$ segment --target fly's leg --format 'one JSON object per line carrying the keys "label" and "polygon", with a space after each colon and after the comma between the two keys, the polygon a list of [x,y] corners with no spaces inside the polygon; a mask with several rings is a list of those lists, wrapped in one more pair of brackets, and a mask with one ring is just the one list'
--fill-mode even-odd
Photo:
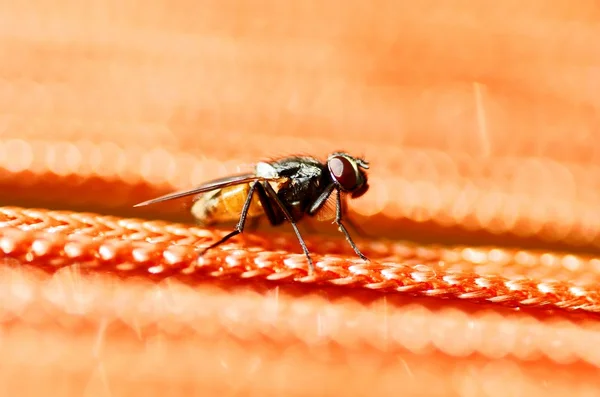
{"label": "fly's leg", "polygon": [[275,191],[268,182],[261,184],[261,188],[266,192],[267,196],[275,202],[283,213],[288,222],[292,225],[294,231],[299,241],[303,251],[307,258],[309,265],[310,274],[313,274],[315,270],[313,262],[310,256],[310,254],[305,242],[298,228],[296,223],[288,210],[285,205],[277,195]]}
{"label": "fly's leg", "polygon": [[200,255],[205,254],[209,250],[225,242],[231,238],[243,232],[245,225],[248,213],[252,200],[255,191],[260,182],[256,182],[252,184],[242,209],[239,221],[234,230],[226,235],[216,242],[205,248],[200,250]]}
{"label": "fly's leg", "polygon": [[337,193],[337,198],[336,215],[335,222],[338,226],[339,230],[344,234],[346,239],[355,252],[361,259],[365,261],[369,261],[367,257],[360,251],[350,236],[347,230],[342,222],[342,209],[341,196],[341,192],[338,188]]}
{"label": "fly's leg", "polygon": [[353,220],[348,214],[347,210],[347,206],[342,206],[342,204],[346,204],[346,202],[342,202],[339,191],[338,189],[337,208],[342,207],[340,211],[342,211],[340,215],[335,218],[340,221],[343,214],[344,219],[344,223],[352,228],[359,236],[364,237],[368,237],[368,234],[357,224]]}

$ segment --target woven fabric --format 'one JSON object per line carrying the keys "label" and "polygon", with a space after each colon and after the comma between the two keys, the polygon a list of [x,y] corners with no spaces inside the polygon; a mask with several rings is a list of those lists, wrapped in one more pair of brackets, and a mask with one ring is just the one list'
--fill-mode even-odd
{"label": "woven fabric", "polygon": [[[136,395],[379,396],[598,396],[600,284],[600,65],[600,8],[595,1],[532,1],[367,2],[185,1],[32,1],[21,3],[0,1],[0,366],[0,389],[5,395],[120,396]],[[246,232],[197,260],[196,248],[218,240],[228,229],[196,227],[186,205],[175,202],[133,209],[135,203],[246,169],[254,162],[292,154],[310,154],[323,158],[340,148],[370,161],[368,194],[349,202],[349,216],[367,233],[354,239],[371,261],[361,262],[333,226],[316,222],[301,227],[318,271],[310,274],[296,238],[288,226]]]}

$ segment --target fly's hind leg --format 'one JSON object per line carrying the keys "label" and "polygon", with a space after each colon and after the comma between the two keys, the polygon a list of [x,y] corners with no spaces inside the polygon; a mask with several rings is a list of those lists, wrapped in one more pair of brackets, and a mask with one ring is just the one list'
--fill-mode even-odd
{"label": "fly's hind leg", "polygon": [[243,232],[246,222],[248,213],[252,200],[254,194],[259,183],[255,181],[251,186],[250,190],[244,203],[238,223],[233,231],[229,233],[216,242],[204,248],[199,250],[199,255],[203,255],[209,250],[225,242],[231,238]]}

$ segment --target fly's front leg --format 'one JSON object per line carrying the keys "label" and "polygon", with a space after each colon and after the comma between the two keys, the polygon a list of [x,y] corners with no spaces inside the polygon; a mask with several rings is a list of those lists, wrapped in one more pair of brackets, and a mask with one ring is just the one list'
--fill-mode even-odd
{"label": "fly's front leg", "polygon": [[336,214],[335,223],[338,225],[338,229],[344,234],[346,239],[355,252],[359,257],[365,261],[368,261],[368,259],[358,248],[350,236],[347,230],[342,222],[342,210],[341,191],[337,188],[337,199]]}
{"label": "fly's front leg", "polygon": [[226,235],[216,242],[205,248],[200,250],[200,255],[202,255],[211,249],[225,242],[231,238],[243,232],[245,225],[248,213],[252,200],[254,194],[259,183],[260,182],[253,182],[249,192],[243,206],[239,221],[234,230]]}
{"label": "fly's front leg", "polygon": [[[355,222],[349,215],[347,208],[347,201],[341,200],[341,198],[338,202],[338,207],[342,205],[343,205],[343,208],[341,208],[341,212],[344,218],[344,223],[354,230],[359,236],[363,237],[367,237],[370,235],[364,231],[364,229],[357,224]],[[340,217],[340,222],[341,220],[341,215]]]}

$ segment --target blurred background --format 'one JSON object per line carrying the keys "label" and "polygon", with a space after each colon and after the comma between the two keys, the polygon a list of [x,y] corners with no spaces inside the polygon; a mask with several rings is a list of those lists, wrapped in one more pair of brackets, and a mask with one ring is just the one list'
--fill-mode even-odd
{"label": "blurred background", "polygon": [[[40,204],[60,208],[90,208],[107,213],[130,211],[131,203],[164,189],[185,188],[259,160],[303,152],[321,157],[338,148],[367,157],[372,163],[372,192],[352,205],[358,215],[392,218],[393,224],[379,224],[380,231],[408,234],[396,221],[407,221],[423,236],[449,227],[448,239],[465,230],[530,237],[560,243],[596,246],[600,220],[596,207],[598,201],[598,98],[600,90],[599,56],[590,42],[596,35],[598,8],[595,2],[561,5],[471,2],[423,2],[418,6],[396,1],[332,3],[212,2],[75,2],[61,1],[2,6],[1,125],[4,202]],[[183,216],[178,207],[172,216]]]}
{"label": "blurred background", "polygon": [[[413,244],[443,245],[462,253],[459,275],[504,274],[496,258],[508,252],[511,275],[536,282],[579,280],[588,288],[588,305],[597,304],[600,238],[600,5],[595,1],[370,1],[279,2],[271,0],[197,1],[34,0],[27,2],[0,2],[0,204],[180,222],[194,221],[179,205],[132,209],[134,203],[231,173],[255,161],[299,153],[325,158],[330,151],[345,150],[371,162],[369,194],[351,202],[351,212],[372,237],[370,241],[408,241]],[[103,279],[19,271],[14,265],[2,270],[5,306],[0,341],[0,386],[6,395],[144,395],[370,395],[443,396],[598,395],[597,375],[600,353],[593,341],[600,341],[594,314],[573,317],[562,312],[521,314],[502,308],[394,296],[385,301],[386,313],[375,310],[384,298],[368,295],[349,302],[347,294],[316,289],[280,291],[274,287],[250,285],[242,293],[227,286],[158,285],[147,280]],[[273,301],[285,308],[268,327],[252,316],[267,316]],[[414,330],[408,337],[387,341],[389,326]],[[114,317],[128,324],[106,335]],[[317,323],[330,327],[329,340],[314,330]],[[209,313],[191,327],[198,305]],[[14,227],[13,218],[5,210],[2,225]],[[487,247],[483,256],[472,254],[477,247]],[[21,221],[20,231],[36,229]],[[106,355],[97,352],[104,339]],[[579,291],[574,283],[564,290]]]}

